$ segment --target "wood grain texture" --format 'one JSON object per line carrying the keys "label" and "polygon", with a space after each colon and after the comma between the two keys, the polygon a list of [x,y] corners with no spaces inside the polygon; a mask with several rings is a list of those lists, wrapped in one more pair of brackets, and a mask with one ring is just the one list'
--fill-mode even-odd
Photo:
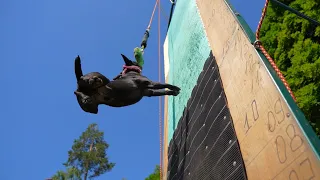
{"label": "wood grain texture", "polygon": [[[168,138],[168,96],[165,96],[164,99],[164,116],[163,120],[164,124],[163,131],[163,148],[162,171],[163,176],[162,177],[163,180],[167,179],[167,175],[168,159],[168,143],[169,145]],[[163,47],[164,53],[164,69],[165,83],[169,83],[169,68],[170,62],[169,64],[168,45],[168,37],[166,37]]]}
{"label": "wood grain texture", "polygon": [[234,123],[249,180],[264,179],[288,179],[292,180],[299,179],[320,179],[320,163],[303,133],[293,114],[272,78],[260,57],[248,39],[245,33],[228,7],[223,0],[196,0],[197,4],[205,29],[210,46],[216,58],[227,98],[230,110]]}

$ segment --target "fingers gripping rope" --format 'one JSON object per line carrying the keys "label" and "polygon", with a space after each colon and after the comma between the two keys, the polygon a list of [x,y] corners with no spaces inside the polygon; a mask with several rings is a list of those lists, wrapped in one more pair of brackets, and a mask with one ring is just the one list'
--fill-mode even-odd
{"label": "fingers gripping rope", "polygon": [[294,101],[296,101],[296,99],[284,76],[283,75],[272,58],[264,47],[259,39],[260,31],[262,24],[266,14],[269,2],[269,0],[266,0],[262,14],[262,15],[259,22],[256,33],[256,41],[252,44],[256,47],[254,48],[260,49],[262,53],[263,53],[270,63],[283,83],[290,94]]}

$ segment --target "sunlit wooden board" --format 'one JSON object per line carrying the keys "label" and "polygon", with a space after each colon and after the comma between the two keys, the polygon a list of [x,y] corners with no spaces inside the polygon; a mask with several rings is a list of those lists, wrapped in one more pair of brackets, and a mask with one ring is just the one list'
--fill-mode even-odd
{"label": "sunlit wooden board", "polygon": [[292,180],[297,179],[320,179],[320,163],[318,158],[303,133],[294,115],[288,106],[286,101],[280,92],[260,57],[248,39],[245,33],[229,8],[223,0],[197,0],[197,5],[202,19],[209,43],[216,58],[223,83],[229,106],[245,164],[249,180],[276,179],[288,179]]}
{"label": "sunlit wooden board", "polygon": [[[163,119],[164,123],[163,132],[163,147],[162,152],[163,156],[162,161],[162,168],[163,180],[166,179],[167,174],[168,160],[168,143],[169,145],[168,138],[168,96],[165,96],[164,99],[164,115]],[[169,81],[169,64],[168,45],[168,37],[166,37],[163,47],[164,55],[164,69],[165,83],[168,83]]]}

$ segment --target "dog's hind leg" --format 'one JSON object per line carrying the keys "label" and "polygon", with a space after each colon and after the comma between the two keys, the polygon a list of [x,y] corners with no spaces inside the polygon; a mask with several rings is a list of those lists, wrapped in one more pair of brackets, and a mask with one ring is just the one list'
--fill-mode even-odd
{"label": "dog's hind leg", "polygon": [[159,96],[170,95],[177,96],[179,93],[179,91],[168,90],[160,89],[145,89],[143,92],[143,96],[153,97],[154,96]]}
{"label": "dog's hind leg", "polygon": [[174,91],[180,91],[180,88],[176,86],[170,84],[164,83],[155,82],[151,82],[147,87],[150,89],[162,89],[167,88]]}

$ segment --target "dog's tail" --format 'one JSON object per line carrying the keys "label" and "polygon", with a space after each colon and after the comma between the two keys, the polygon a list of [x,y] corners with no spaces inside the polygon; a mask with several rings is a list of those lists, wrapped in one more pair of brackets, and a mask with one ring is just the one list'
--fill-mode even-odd
{"label": "dog's tail", "polygon": [[75,74],[78,82],[80,79],[82,75],[83,77],[83,74],[81,66],[81,60],[79,56],[79,54],[75,59]]}
{"label": "dog's tail", "polygon": [[132,66],[133,64],[133,63],[130,59],[125,56],[126,55],[121,54],[122,57],[124,61],[126,66]]}

